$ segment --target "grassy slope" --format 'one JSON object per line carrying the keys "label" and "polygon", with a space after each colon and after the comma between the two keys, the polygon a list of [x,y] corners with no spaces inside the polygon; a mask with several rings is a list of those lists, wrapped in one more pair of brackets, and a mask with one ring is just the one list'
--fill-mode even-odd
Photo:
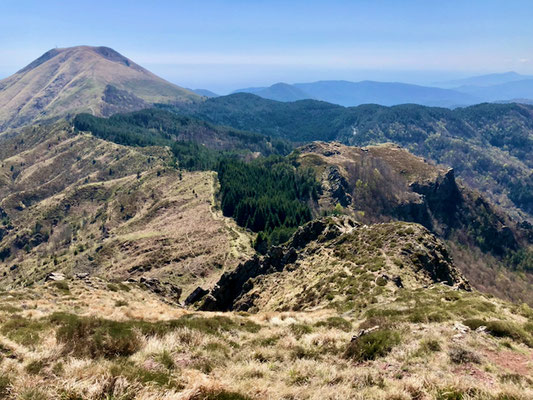
{"label": "grassy slope", "polygon": [[[99,47],[80,46],[71,48],[52,50],[35,62],[0,82],[0,129],[20,126],[38,120],[65,116],[81,112],[87,112],[97,115],[107,114],[109,100],[115,112],[144,108],[151,103],[187,102],[201,100],[200,96],[166,81],[158,77],[124,57],[110,49]],[[121,104],[120,96],[110,99],[105,96],[108,85],[128,93],[129,97],[133,96],[137,100],[129,105]]]}
{"label": "grassy slope", "polygon": [[[295,312],[225,313],[191,312],[171,307],[132,284],[109,285],[106,281],[92,278],[87,280],[70,280],[31,287],[23,291],[0,292],[0,391],[6,399],[47,399],[58,398],[81,399],[119,398],[126,399],[321,399],[476,399],[491,400],[531,398],[533,311],[479,294],[455,290],[444,285],[418,290],[396,289],[382,296],[387,302],[369,302],[365,307],[342,314],[330,309]],[[380,330],[351,345],[350,338],[358,329],[380,326]],[[489,332],[477,332],[461,325],[466,323],[476,329],[479,324],[489,325]]]}
{"label": "grassy slope", "polygon": [[172,157],[165,148],[130,148],[103,141],[86,134],[75,135],[65,123],[51,127],[29,128],[14,139],[4,141],[1,168],[6,185],[0,187],[3,196],[0,206],[9,216],[1,248],[9,248],[11,254],[0,265],[5,274],[1,281],[3,286],[27,284],[43,278],[47,273],[57,270],[68,273],[87,272],[117,279],[143,276],[160,278],[177,284],[185,290],[185,294],[199,284],[208,284],[250,252],[250,242],[231,220],[223,217],[214,209],[215,177],[211,172],[188,173],[167,166]]}

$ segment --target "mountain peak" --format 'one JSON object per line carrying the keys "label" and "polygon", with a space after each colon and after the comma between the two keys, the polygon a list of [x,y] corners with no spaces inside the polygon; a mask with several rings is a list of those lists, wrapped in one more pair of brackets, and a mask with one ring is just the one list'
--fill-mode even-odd
{"label": "mountain peak", "polygon": [[103,46],[78,46],[74,47],[51,49],[10,77],[0,81],[0,130],[16,127],[39,120],[55,119],[83,112],[87,112],[98,116],[106,116],[116,112],[133,111],[148,107],[154,103],[171,103],[196,101],[201,98],[192,92],[168,82],[145,69],[113,49]]}
{"label": "mountain peak", "polygon": [[81,45],[67,48],[55,48],[48,51],[25,67],[17,72],[17,74],[30,71],[38,67],[44,63],[60,55],[64,56],[61,61],[64,62],[67,60],[83,57],[100,57],[106,60],[119,63],[128,67],[132,67],[139,70],[145,70],[115,50],[105,46],[95,46]]}

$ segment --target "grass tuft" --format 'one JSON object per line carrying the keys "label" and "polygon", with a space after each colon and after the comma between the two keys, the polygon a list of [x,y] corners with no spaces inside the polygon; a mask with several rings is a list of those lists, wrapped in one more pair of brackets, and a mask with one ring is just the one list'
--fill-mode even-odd
{"label": "grass tuft", "polygon": [[399,332],[389,329],[385,329],[381,330],[375,331],[361,337],[354,341],[350,342],[345,351],[344,356],[346,358],[352,359],[359,362],[369,360],[373,360],[386,355],[396,346],[400,343],[401,339]]}

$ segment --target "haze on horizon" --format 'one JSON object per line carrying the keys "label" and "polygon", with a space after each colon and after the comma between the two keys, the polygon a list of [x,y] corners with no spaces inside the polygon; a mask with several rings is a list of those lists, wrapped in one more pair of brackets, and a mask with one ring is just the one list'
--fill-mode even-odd
{"label": "haze on horizon", "polygon": [[524,74],[533,74],[533,7],[528,0],[507,1],[489,0],[430,2],[421,0],[391,1],[341,1],[248,1],[244,0],[191,2],[187,1],[160,1],[150,4],[140,1],[102,1],[80,2],[7,0],[2,3],[2,23],[0,27],[0,79],[10,75],[53,47],[67,47],[85,44],[111,47],[169,81],[191,88],[206,88],[223,94],[242,87],[268,85],[281,81],[289,83],[322,80],[364,80],[399,81],[422,84],[486,73],[513,71]]}

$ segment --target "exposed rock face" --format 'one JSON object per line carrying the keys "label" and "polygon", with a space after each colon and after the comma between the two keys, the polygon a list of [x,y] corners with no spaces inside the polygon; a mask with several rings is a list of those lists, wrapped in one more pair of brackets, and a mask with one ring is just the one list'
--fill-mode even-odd
{"label": "exposed rock face", "polygon": [[[349,217],[329,217],[311,222],[300,228],[286,245],[272,248],[264,257],[255,257],[241,264],[233,271],[225,273],[199,305],[201,310],[240,310],[247,311],[271,309],[291,309],[298,310],[327,305],[336,297],[328,294],[330,290],[340,297],[354,293],[355,287],[361,283],[360,276],[365,276],[365,289],[359,292],[358,296],[368,296],[374,287],[385,286],[392,291],[402,288],[414,289],[437,283],[441,283],[469,291],[469,284],[456,268],[445,246],[425,229],[419,225],[402,223],[382,224],[367,226],[359,224]],[[339,281],[330,278],[340,276]],[[365,275],[360,270],[367,270]]]}
{"label": "exposed rock face", "polygon": [[449,226],[453,226],[457,223],[456,218],[456,214],[461,201],[461,195],[455,180],[454,170],[451,167],[449,170],[438,175],[434,181],[416,181],[409,184],[410,188],[415,192],[424,196],[424,202],[433,215],[441,222]]}
{"label": "exposed rock face", "polygon": [[519,240],[528,241],[530,233],[525,225],[516,224],[477,193],[456,182],[454,169],[430,164],[425,160],[412,154],[396,145],[386,144],[362,148],[346,146],[338,143],[315,142],[300,148],[300,159],[303,165],[313,167],[322,181],[323,193],[318,203],[319,211],[330,210],[337,204],[341,204],[347,212],[357,216],[358,220],[369,223],[397,220],[419,223],[446,240],[453,234],[459,232],[461,236],[468,237],[469,244],[480,247],[482,251],[501,256],[520,247]]}
{"label": "exposed rock face", "polygon": [[182,293],[182,289],[168,282],[162,282],[158,279],[141,277],[139,281],[140,285],[150,291],[174,303],[178,304]]}
{"label": "exposed rock face", "polygon": [[431,165],[395,145],[370,146],[365,148],[350,147],[335,143],[316,142],[300,148],[302,163],[313,167],[320,172],[323,189],[323,194],[319,204],[320,208],[328,209],[337,204],[354,211],[362,211],[365,215],[364,220],[368,222],[382,221],[386,219],[396,219],[419,223],[430,229],[442,229],[455,223],[457,208],[461,201],[461,195],[456,183],[453,169],[448,169]]}
{"label": "exposed rock face", "polygon": [[352,199],[349,188],[349,184],[345,178],[340,172],[338,167],[332,166],[327,168],[324,172],[322,181],[323,183],[323,190],[326,191],[330,197],[339,204],[344,207],[346,207],[352,203]]}
{"label": "exposed rock face", "polygon": [[233,271],[224,273],[219,281],[206,298],[201,306],[201,310],[230,310],[237,299],[249,289],[248,281],[258,276],[281,271],[288,264],[294,263],[299,255],[298,251],[304,248],[311,242],[321,237],[322,241],[335,238],[345,231],[353,229],[356,224],[352,219],[336,219],[337,223],[330,223],[326,220],[314,220],[299,228],[285,246],[273,246],[264,257],[256,256],[241,264]]}
{"label": "exposed rock face", "polygon": [[189,305],[193,304],[201,299],[210,292],[200,287],[197,287],[185,300],[184,305]]}
{"label": "exposed rock face", "polygon": [[60,273],[51,273],[45,278],[45,282],[52,281],[62,281],[66,279],[64,275]]}

